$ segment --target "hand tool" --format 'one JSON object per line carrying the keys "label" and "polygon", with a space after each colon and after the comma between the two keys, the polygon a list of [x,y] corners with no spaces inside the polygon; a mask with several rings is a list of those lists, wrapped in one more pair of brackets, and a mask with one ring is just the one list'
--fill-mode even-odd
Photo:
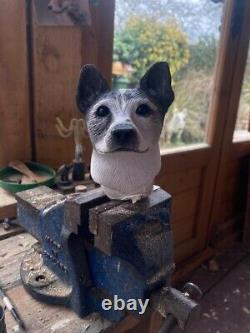
{"label": "hand tool", "polygon": [[9,298],[5,293],[3,289],[0,286],[0,297],[2,300],[7,309],[8,309],[15,320],[22,329],[25,330],[25,325],[23,321],[18,313],[16,309]]}

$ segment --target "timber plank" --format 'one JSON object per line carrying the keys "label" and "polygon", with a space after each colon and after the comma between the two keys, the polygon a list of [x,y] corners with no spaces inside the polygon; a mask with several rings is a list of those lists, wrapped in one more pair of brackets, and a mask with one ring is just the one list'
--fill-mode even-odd
{"label": "timber plank", "polygon": [[221,210],[220,219],[218,222],[218,226],[227,222],[228,220],[233,219],[234,216],[237,215],[238,211],[235,202],[231,201],[228,201],[224,203],[223,204],[221,207]]}
{"label": "timber plank", "polygon": [[233,158],[234,159],[228,159],[227,165],[227,169],[224,176],[227,179],[229,179],[236,176],[239,173],[240,169],[240,165],[241,159],[237,159]]}
{"label": "timber plank", "polygon": [[222,236],[219,240],[214,242],[214,246],[215,245],[217,250],[223,250],[231,248],[235,243],[240,242],[241,238],[241,234],[239,231],[235,231],[235,232],[228,234]]}
{"label": "timber plank", "polygon": [[172,222],[173,224],[177,221],[193,215],[194,215],[197,209],[198,202],[199,196],[199,187],[178,194],[173,197],[172,206]]}
{"label": "timber plank", "polygon": [[201,181],[201,178],[202,168],[191,168],[189,169],[187,168],[184,170],[173,172],[167,172],[163,174],[161,173],[159,177],[157,177],[156,181],[157,185],[159,183],[164,188],[172,195],[182,192],[186,191],[199,186]]}
{"label": "timber plank", "polygon": [[19,270],[20,264],[22,259],[30,248],[36,241],[32,236],[27,233],[22,233],[24,234],[14,236],[0,241],[0,285],[4,288],[9,288],[18,283],[20,279]]}
{"label": "timber plank", "polygon": [[[22,286],[17,286],[8,291],[8,295],[15,305],[26,325],[27,329],[30,333],[49,333],[53,332],[68,333],[82,333],[86,332],[93,333],[98,333],[102,330],[111,324],[96,314],[92,314],[82,320],[72,311],[64,307],[55,306],[51,306],[37,301],[26,292]],[[17,328],[17,324],[13,319],[10,313],[6,312],[6,324],[8,332],[15,332]]]}
{"label": "timber plank", "polygon": [[17,225],[12,224],[12,221],[10,227],[8,230],[5,230],[3,226],[0,221],[0,241],[8,238],[19,234],[24,232],[24,229],[21,227]]}
{"label": "timber plank", "polygon": [[14,159],[29,160],[31,156],[30,129],[29,118],[29,101],[28,78],[27,52],[26,37],[26,9],[25,0],[2,0],[0,14],[0,48],[1,52],[0,67],[0,123],[0,166],[5,166],[10,161]]}
{"label": "timber plank", "polygon": [[189,216],[174,223],[172,223],[172,227],[173,233],[174,242],[175,246],[177,246],[189,239],[192,238],[192,237],[194,233],[195,219],[197,217],[193,216]]}
{"label": "timber plank", "polygon": [[181,243],[175,247],[174,255],[174,259],[177,265],[181,263],[186,260],[190,259],[191,262],[195,256],[199,254],[199,251],[198,253],[195,251],[197,247],[197,240],[194,236],[193,238],[189,239],[184,242]]}
{"label": "timber plank", "polygon": [[[64,139],[60,137],[55,128],[55,123],[56,117],[60,117],[66,126],[68,126],[71,118],[80,118],[81,115],[76,106],[75,100],[76,88],[81,66],[87,63],[95,64],[107,79],[111,81],[113,30],[114,0],[100,0],[97,6],[91,6],[92,22],[92,27],[82,26],[59,26],[47,27],[38,25],[34,18],[34,7],[32,11],[32,25],[33,63],[34,107],[34,118],[36,149],[36,156],[38,161],[56,167],[62,164],[71,162],[74,157],[74,138]],[[86,150],[85,159],[88,165],[90,159],[91,147],[89,140],[85,139],[85,146]]]}
{"label": "timber plank", "polygon": [[219,228],[219,225],[223,224],[227,221],[231,219],[238,213],[238,209],[236,204],[234,201],[230,200],[231,201],[224,201],[220,206],[220,210],[218,210],[216,217],[217,228]]}
{"label": "timber plank", "polygon": [[[91,8],[93,23],[91,27],[85,26],[62,26],[46,27],[38,25],[34,18],[34,7],[32,13],[33,57],[34,113],[34,118],[36,149],[36,157],[39,162],[48,164],[57,167],[64,163],[70,163],[74,156],[74,138],[64,139],[60,137],[55,128],[55,121],[56,117],[60,117],[67,128],[72,117],[79,118],[82,116],[76,106],[75,100],[76,88],[79,75],[80,69],[83,64],[90,63],[97,65],[101,71],[102,69],[98,63],[97,53],[100,52],[104,58],[109,44],[106,45],[105,50],[101,50],[98,43],[98,38],[106,38],[106,35],[98,34],[96,27],[100,17],[107,19],[103,11],[100,11],[100,6],[104,6],[105,1],[101,0],[98,6]],[[91,146],[89,140],[85,139],[85,146],[86,150],[85,157],[87,164],[90,160]],[[109,67],[111,68],[111,57],[105,60]],[[105,27],[113,26],[113,21],[108,21]],[[109,6],[111,10],[113,1],[109,1]],[[112,33],[108,38],[112,39]],[[106,43],[106,39],[101,42]],[[110,77],[111,69],[108,75]]]}
{"label": "timber plank", "polygon": [[205,144],[199,144],[185,147],[185,149],[181,148],[175,149],[170,149],[166,151],[161,151],[162,157],[162,165],[160,175],[165,175],[170,172],[174,172],[191,168],[195,168],[205,166],[209,161],[212,150],[210,146],[204,143]]}
{"label": "timber plank", "polygon": [[244,221],[244,216],[243,211],[242,213],[234,216],[229,220],[225,221],[223,224],[219,224],[217,230],[216,238],[214,240],[213,244],[218,244],[223,243],[226,239],[230,239],[231,235],[234,239],[234,235],[238,234],[238,240],[241,235],[241,231]]}
{"label": "timber plank", "polygon": [[16,207],[17,203],[15,198],[14,195],[8,192],[1,188],[0,189],[0,220],[2,220],[6,218],[12,218],[16,217]]}
{"label": "timber plank", "polygon": [[34,7],[32,13],[33,57],[33,75],[34,97],[34,119],[36,150],[36,157],[39,162],[56,167],[62,164],[71,162],[74,156],[74,142],[73,138],[65,139],[61,138],[55,127],[56,117],[60,117],[67,128],[71,118],[80,116],[77,111],[75,103],[75,97],[77,81],[82,63],[82,44],[81,40],[82,36],[81,30],[77,27],[65,26],[46,27],[38,25],[35,20]]}

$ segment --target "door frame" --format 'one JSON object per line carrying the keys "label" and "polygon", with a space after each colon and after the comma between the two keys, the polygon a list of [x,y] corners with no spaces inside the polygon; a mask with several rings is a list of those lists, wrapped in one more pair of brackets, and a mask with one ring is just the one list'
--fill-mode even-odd
{"label": "door frame", "polygon": [[217,208],[221,187],[224,185],[221,183],[225,165],[225,160],[233,145],[235,150],[239,153],[250,152],[250,142],[232,143],[232,139],[237,115],[237,111],[247,55],[250,26],[248,19],[250,16],[250,3],[246,0],[227,0],[224,6],[223,20],[216,66],[212,98],[210,103],[209,118],[207,132],[207,142],[199,145],[185,147],[172,150],[162,151],[162,163],[161,178],[165,177],[167,185],[167,178],[170,173],[174,171],[198,166],[202,168],[202,176],[199,194],[199,203],[197,207],[195,227],[192,238],[176,247],[175,249],[177,262],[187,259],[207,249],[210,240],[216,227],[213,223],[213,218]]}

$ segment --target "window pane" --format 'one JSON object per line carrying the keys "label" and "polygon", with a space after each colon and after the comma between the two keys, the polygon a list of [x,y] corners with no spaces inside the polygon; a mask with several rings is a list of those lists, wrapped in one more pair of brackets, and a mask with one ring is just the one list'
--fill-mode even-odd
{"label": "window pane", "polygon": [[166,148],[204,142],[206,138],[206,128],[208,120],[209,103],[212,91],[212,85],[223,7],[223,0],[156,0],[152,1],[144,0],[116,0],[114,49],[113,60],[113,87],[118,88],[134,87],[150,65],[158,61],[168,61],[173,78],[173,85],[176,98],[166,117],[161,138],[161,147]]}
{"label": "window pane", "polygon": [[244,78],[239,105],[238,112],[234,135],[234,140],[249,139],[250,139],[250,135],[249,131],[250,127],[250,49],[249,49],[247,62],[245,71]]}

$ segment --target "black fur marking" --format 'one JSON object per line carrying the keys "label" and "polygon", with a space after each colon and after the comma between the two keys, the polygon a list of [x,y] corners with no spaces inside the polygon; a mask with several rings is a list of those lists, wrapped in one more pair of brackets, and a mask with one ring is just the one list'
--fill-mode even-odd
{"label": "black fur marking", "polygon": [[84,65],[81,70],[79,81],[77,89],[76,102],[78,107],[81,112],[85,113],[92,104],[102,95],[110,90],[108,85],[106,81],[99,72],[94,65]]}
{"label": "black fur marking", "polygon": [[153,102],[160,107],[161,111],[165,114],[170,106],[174,100],[174,93],[171,86],[171,76],[168,64],[165,62],[160,62],[153,65],[146,73],[143,77],[140,82],[140,88],[148,97]]}

